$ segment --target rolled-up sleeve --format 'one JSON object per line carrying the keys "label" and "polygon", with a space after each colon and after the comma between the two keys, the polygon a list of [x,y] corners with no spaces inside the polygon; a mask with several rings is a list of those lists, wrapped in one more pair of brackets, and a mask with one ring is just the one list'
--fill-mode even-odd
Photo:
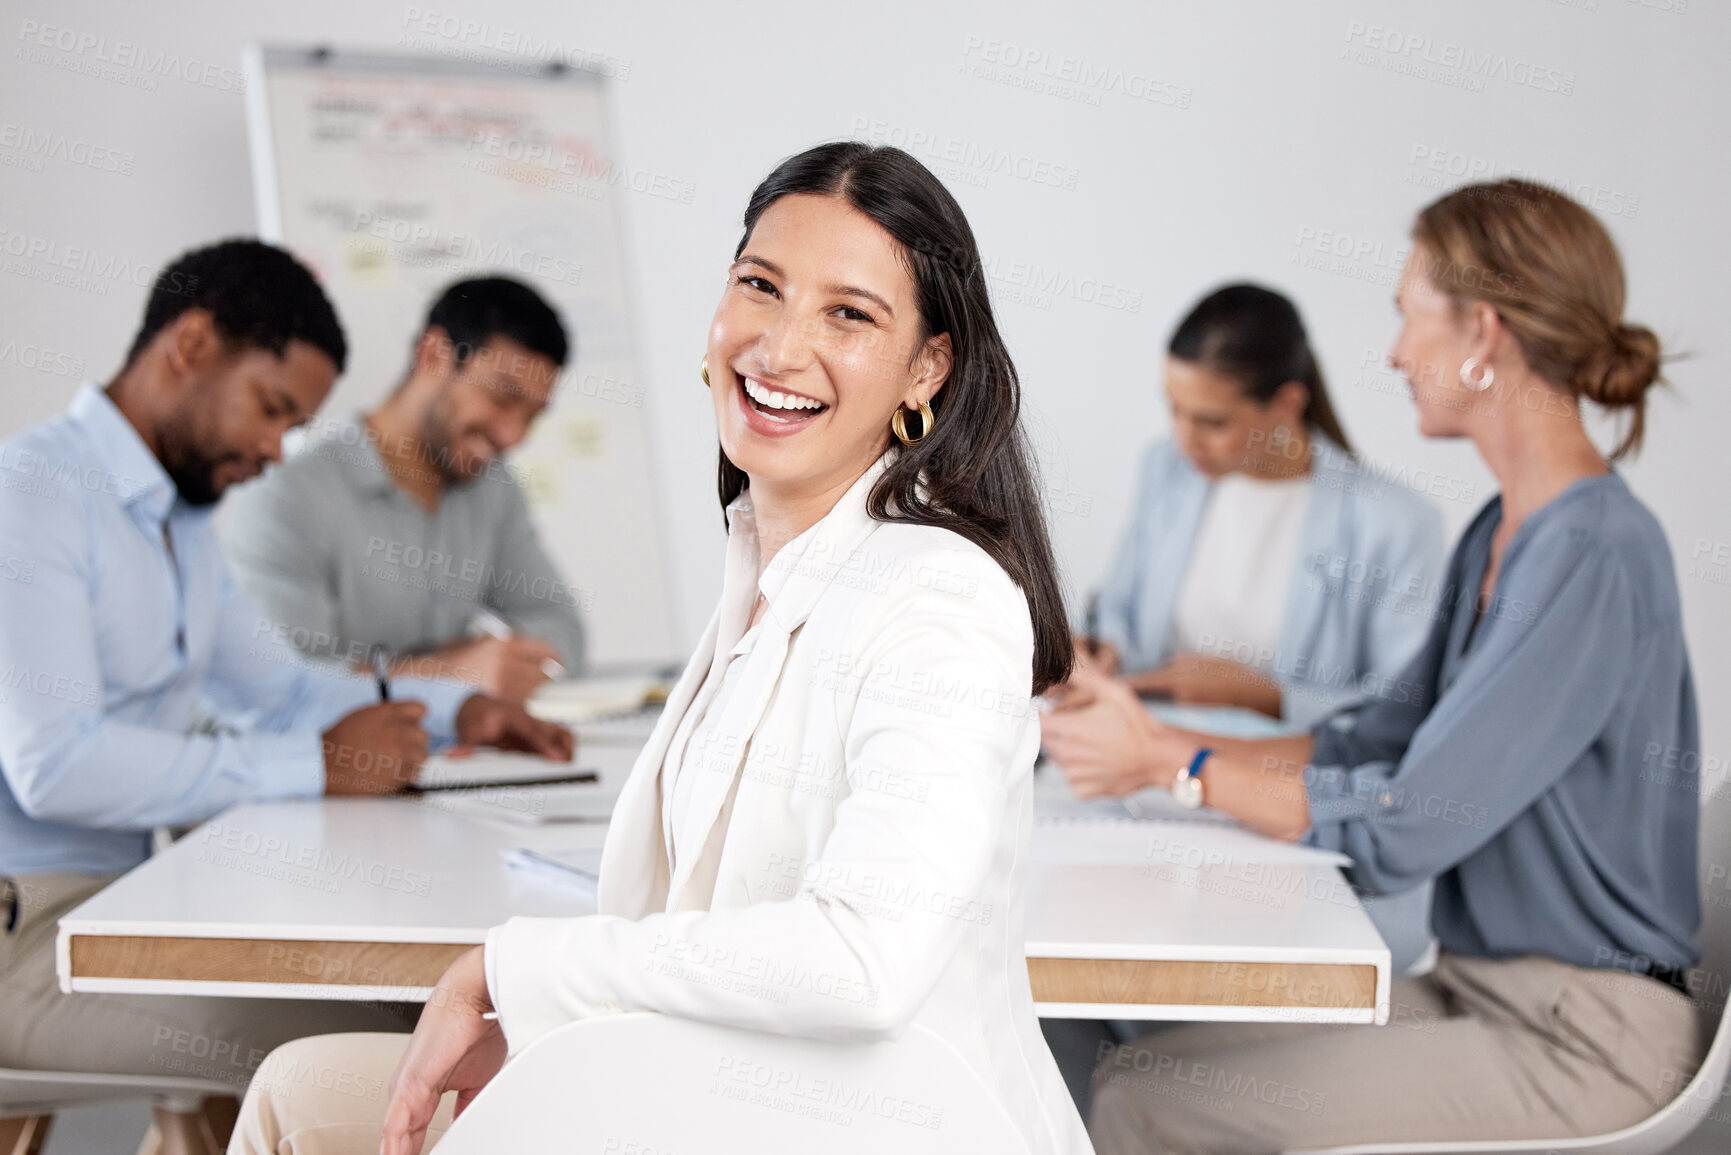
{"label": "rolled-up sleeve", "polygon": [[[1426,712],[1419,703],[1375,702],[1349,727],[1320,726],[1307,781],[1312,828],[1307,840],[1352,857],[1351,881],[1372,894],[1399,891],[1434,877],[1468,857],[1529,807],[1567,771],[1605,728],[1620,683],[1603,672],[1623,667],[1639,645],[1629,580],[1613,556],[1584,557],[1548,597],[1495,605],[1479,625],[1481,644],[1464,660],[1457,677]],[[1435,631],[1420,661],[1440,640]]]}

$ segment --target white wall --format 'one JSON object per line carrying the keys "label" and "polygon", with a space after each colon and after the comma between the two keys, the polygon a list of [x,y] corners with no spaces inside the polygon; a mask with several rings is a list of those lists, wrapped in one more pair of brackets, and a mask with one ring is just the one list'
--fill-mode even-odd
{"label": "white wall", "polygon": [[[247,39],[397,48],[408,38],[448,54],[531,42],[596,54],[613,72],[618,139],[632,169],[696,185],[690,204],[641,193],[625,195],[647,382],[656,427],[685,640],[695,636],[719,587],[720,516],[713,500],[713,423],[695,371],[747,191],[779,158],[819,140],[860,135],[899,142],[931,161],[966,207],[996,276],[1001,316],[1027,385],[1027,417],[1045,461],[1059,549],[1074,591],[1097,581],[1124,516],[1135,454],[1166,423],[1156,374],[1170,326],[1199,292],[1228,278],[1255,277],[1293,293],[1313,330],[1348,431],[1370,456],[1470,499],[1441,500],[1452,530],[1489,494],[1489,479],[1467,444],[1421,442],[1400,382],[1378,368],[1393,327],[1391,284],[1412,212],[1463,173],[1536,173],[1596,203],[1623,249],[1632,287],[1630,314],[1694,357],[1673,367],[1674,392],[1654,405],[1648,451],[1626,473],[1665,522],[1677,560],[1712,759],[1731,755],[1719,708],[1731,693],[1730,484],[1723,434],[1731,408],[1723,383],[1726,258],[1724,114],[1731,105],[1731,17],[1699,0],[1467,0],[1446,6],[1403,2],[911,5],[896,19],[883,8],[804,3],[598,3],[573,0],[427,0],[423,4],[234,0],[147,6],[108,0],[2,0],[5,71],[0,80],[0,435],[60,410],[81,375],[105,379],[131,336],[151,271],[183,249],[254,225],[241,97],[232,83]],[[13,253],[27,245],[83,248],[114,271],[72,286],[39,281],[52,265]],[[24,131],[74,145],[36,163],[16,145]],[[1365,57],[1392,35],[1411,52],[1383,54],[1401,73]],[[1498,72],[1487,78],[1447,67],[1463,53]],[[1017,169],[987,172],[982,157],[1007,153]],[[1029,291],[1029,280],[1057,276],[1059,292]],[[1330,266],[1320,242],[1357,253]]]}

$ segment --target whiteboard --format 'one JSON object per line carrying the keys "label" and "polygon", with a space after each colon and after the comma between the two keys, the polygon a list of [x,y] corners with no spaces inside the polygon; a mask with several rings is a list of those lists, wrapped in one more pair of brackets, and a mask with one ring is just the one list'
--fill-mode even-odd
{"label": "whiteboard", "polygon": [[543,543],[578,596],[593,666],[603,669],[663,665],[678,659],[667,551],[658,514],[644,384],[635,359],[619,204],[625,170],[609,143],[603,77],[560,65],[504,68],[473,61],[256,45],[246,52],[249,133],[260,237],[286,247],[315,271],[339,312],[350,346],[348,365],[314,428],[374,406],[402,379],[427,309],[441,288],[464,277],[499,273],[529,283],[559,310],[574,348],[547,410],[509,460],[528,496]]}

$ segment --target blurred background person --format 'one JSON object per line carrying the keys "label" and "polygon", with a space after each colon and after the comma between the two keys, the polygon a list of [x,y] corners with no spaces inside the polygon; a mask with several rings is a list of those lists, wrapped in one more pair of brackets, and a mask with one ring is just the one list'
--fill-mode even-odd
{"label": "blurred background person", "polygon": [[304,653],[361,666],[381,647],[397,673],[458,678],[505,699],[522,703],[547,678],[583,670],[584,642],[577,592],[560,574],[537,536],[521,485],[502,457],[522,442],[549,401],[570,346],[556,312],[532,288],[506,277],[490,277],[453,283],[432,305],[405,378],[377,410],[335,423],[282,466],[232,494],[219,520],[225,551],[244,589]]}
{"label": "blurred background person", "polygon": [[[1333,1029],[1293,1024],[1187,1025],[1110,1053],[1096,1072],[1091,1129],[1101,1155],[1156,1152],[1270,1152],[1351,1144],[1542,1139],[1608,1134],[1653,1115],[1699,1064],[1706,1042],[1684,975],[1698,960],[1699,717],[1672,554],[1660,524],[1586,434],[1580,410],[1587,399],[1631,418],[1611,461],[1641,444],[1646,394],[1659,374],[1659,342],[1650,330],[1624,321],[1624,270],[1610,235],[1588,210],[1554,189],[1513,179],[1454,191],[1420,212],[1397,300],[1403,323],[1389,360],[1408,379],[1424,436],[1470,439],[1501,489],[1465,529],[1449,563],[1440,615],[1400,680],[1413,694],[1367,698],[1300,735],[1254,740],[1212,737],[1155,722],[1123,686],[1088,672],[1073,680],[1078,692],[1044,720],[1044,742],[1080,795],[1122,794],[1154,785],[1229,814],[1260,832],[1347,853],[1346,877],[1362,891],[1389,894],[1435,879],[1432,924],[1441,952],[1431,974],[1394,982],[1390,1011],[1417,1029]],[[1203,1061],[1256,1085],[1301,1086],[1326,1109],[1304,1112],[1261,1096],[1240,1096],[1226,1113],[1167,1079]],[[1680,767],[1673,780],[1653,780],[1655,750]]]}
{"label": "blurred background person", "polygon": [[0,443],[0,462],[33,475],[0,488],[0,552],[30,560],[33,581],[12,584],[0,601],[0,1041],[0,1067],[63,1072],[162,1074],[164,1031],[235,1057],[221,1068],[242,1086],[270,1047],[304,1033],[342,1029],[407,1030],[411,1020],[380,1006],[309,1000],[62,993],[55,970],[57,920],[149,856],[154,828],[196,825],[237,804],[334,795],[388,795],[408,785],[434,740],[503,745],[569,758],[571,734],[459,683],[403,679],[388,703],[373,680],[310,664],[266,627],[230,578],[211,528],[211,512],[224,491],[279,459],[282,436],[317,411],[345,363],[348,347],[334,311],[310,272],[281,248],[235,239],[181,255],[157,276],[126,361],[107,386],[83,385],[66,413]]}
{"label": "blurred background person", "polygon": [[1142,461],[1132,518],[1094,608],[1078,659],[1103,673],[1122,675],[1138,693],[1190,705],[1242,707],[1300,728],[1394,674],[1416,650],[1428,630],[1445,548],[1441,516],[1424,498],[1396,483],[1368,478],[1349,448],[1297,309],[1285,296],[1254,284],[1233,284],[1210,293],[1180,322],[1169,343],[1164,375],[1174,432],[1151,445]]}

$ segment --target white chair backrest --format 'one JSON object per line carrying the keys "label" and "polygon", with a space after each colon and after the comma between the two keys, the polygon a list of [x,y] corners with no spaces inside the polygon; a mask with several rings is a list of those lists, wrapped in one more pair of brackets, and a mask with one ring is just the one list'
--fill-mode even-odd
{"label": "white chair backrest", "polygon": [[918,1025],[894,1042],[847,1045],[735,1029],[653,1014],[623,1014],[581,1021],[554,1031],[509,1062],[436,1146],[437,1155],[481,1155],[579,1151],[625,1155],[771,1155],[822,1151],[826,1155],[952,1155],[958,1152],[1026,1153],[1026,1144],[997,1099],[947,1042]]}
{"label": "white chair backrest", "polygon": [[[1722,1120],[1731,1110],[1726,1083],[1731,1069],[1731,785],[1721,767],[1701,782],[1701,875],[1704,904],[1700,939],[1703,953],[1700,967],[1690,975],[1690,990],[1701,1009],[1704,1029],[1712,1040],[1698,1072],[1684,1084],[1684,1072],[1661,1073],[1672,1085],[1683,1084],[1675,1098],[1652,1116],[1618,1132],[1581,1139],[1440,1143],[1381,1143],[1286,1153],[1292,1155],[1510,1155],[1540,1152],[1592,1155],[1660,1155],[1678,1144],[1709,1115]],[[1653,788],[1673,788],[1668,783]]]}

